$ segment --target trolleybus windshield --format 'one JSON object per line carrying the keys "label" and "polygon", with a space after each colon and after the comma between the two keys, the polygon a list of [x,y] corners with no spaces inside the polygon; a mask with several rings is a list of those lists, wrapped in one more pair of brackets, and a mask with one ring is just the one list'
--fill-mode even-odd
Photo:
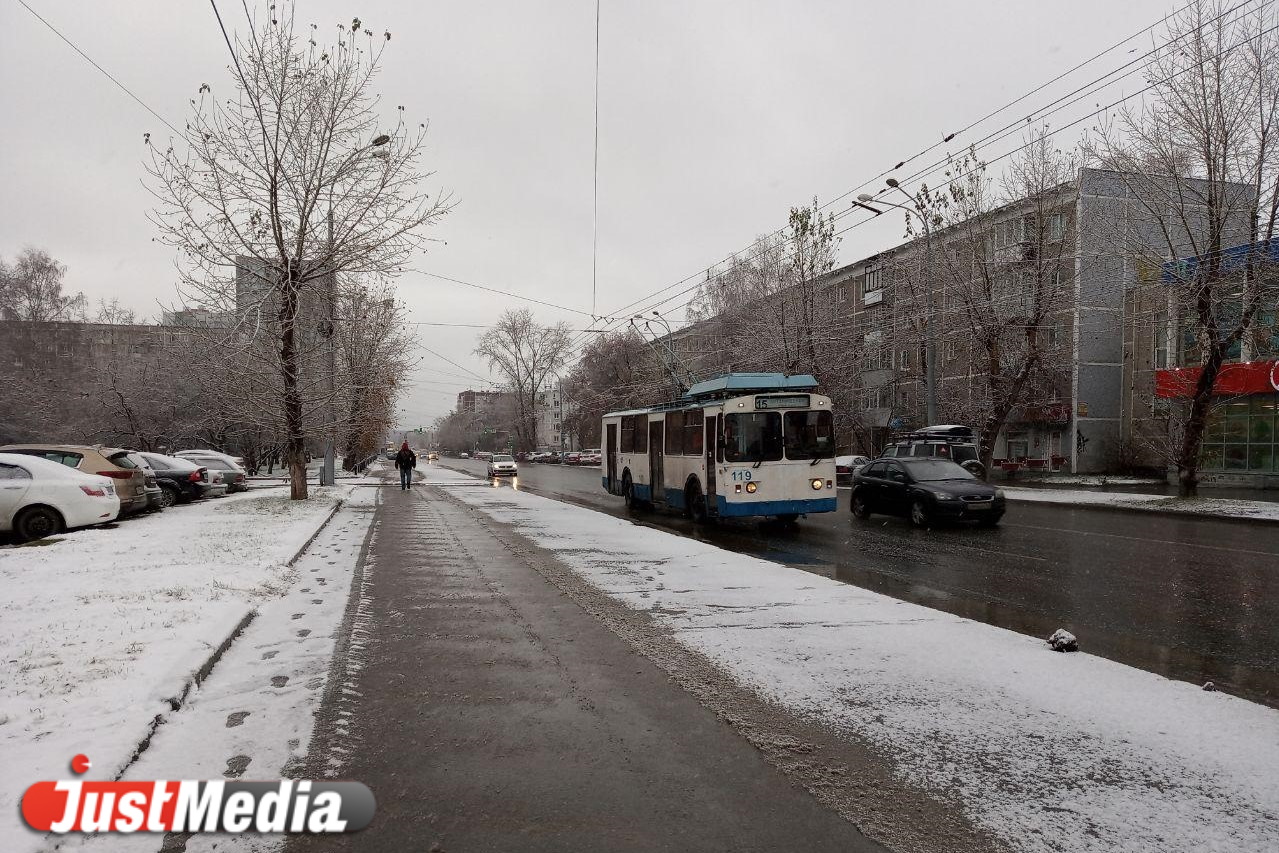
{"label": "trolleybus windshield", "polygon": [[782,421],[781,414],[776,412],[731,413],[725,417],[725,460],[729,462],[749,462],[774,461],[782,459],[783,453]]}
{"label": "trolleybus windshield", "polygon": [[833,421],[832,414],[828,409],[819,411],[792,411],[785,414],[785,442],[786,458],[793,460],[834,457]]}

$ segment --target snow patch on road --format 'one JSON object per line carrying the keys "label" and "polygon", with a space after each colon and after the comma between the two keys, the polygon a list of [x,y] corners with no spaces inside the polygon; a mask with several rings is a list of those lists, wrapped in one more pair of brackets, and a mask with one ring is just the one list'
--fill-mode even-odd
{"label": "snow patch on road", "polygon": [[1007,498],[1016,501],[1149,510],[1207,516],[1274,521],[1279,521],[1279,502],[1271,502],[1216,498],[1202,498],[1184,499],[1173,496],[1057,489],[1031,488],[1002,486]]}
{"label": "snow patch on road", "polygon": [[24,789],[37,780],[71,778],[68,762],[77,752],[87,754],[94,764],[85,779],[113,779],[126,765],[157,714],[170,712],[169,699],[179,696],[193,674],[251,610],[279,601],[297,572],[286,565],[349,488],[314,491],[311,501],[292,502],[278,489],[177,506],[159,514],[126,520],[114,528],[77,531],[37,547],[0,547],[0,649],[7,671],[0,689],[0,751],[11,771],[0,780],[0,839],[4,850],[37,849],[42,838],[21,826],[18,803]]}
{"label": "snow patch on road", "polygon": [[[959,803],[974,821],[1021,851],[1271,851],[1279,848],[1279,711],[1081,653],[1060,655],[1038,640],[595,512],[509,488],[450,489],[450,495],[521,531],[607,594],[669,626],[678,641],[706,655],[764,697],[880,748],[908,782]],[[471,478],[437,468],[427,482],[446,485]]]}

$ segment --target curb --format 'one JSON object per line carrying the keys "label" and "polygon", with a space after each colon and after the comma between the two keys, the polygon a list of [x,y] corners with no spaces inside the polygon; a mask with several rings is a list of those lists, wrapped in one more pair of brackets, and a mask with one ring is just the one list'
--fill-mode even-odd
{"label": "curb", "polygon": [[1149,515],[1153,514],[1170,517],[1208,519],[1240,524],[1279,524],[1279,519],[1231,515],[1208,511],[1203,512],[1186,509],[1169,509],[1158,503],[1148,506],[1117,504],[1104,504],[1063,500],[1046,501],[1008,495],[1006,500],[1013,502],[1094,510],[1106,512],[1117,512]]}
{"label": "curb", "polygon": [[[182,685],[177,695],[164,700],[169,709],[156,714],[150,722],[144,735],[138,742],[130,756],[113,777],[113,781],[120,781],[125,773],[147,750],[157,730],[168,721],[168,715],[182,711],[193,690],[203,683],[233,644],[257,617],[257,609],[250,609],[241,618],[235,626]],[[346,499],[340,498],[307,539],[283,565],[291,568],[327,526],[344,504]]]}

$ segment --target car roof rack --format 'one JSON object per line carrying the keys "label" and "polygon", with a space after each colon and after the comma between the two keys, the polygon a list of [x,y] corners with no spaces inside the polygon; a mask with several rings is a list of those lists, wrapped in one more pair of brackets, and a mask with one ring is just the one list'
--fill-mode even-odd
{"label": "car roof rack", "polygon": [[970,427],[959,425],[937,425],[939,426],[922,427],[918,429],[897,434],[892,438],[897,441],[922,440],[953,440],[957,439],[970,440],[975,440],[975,431]]}

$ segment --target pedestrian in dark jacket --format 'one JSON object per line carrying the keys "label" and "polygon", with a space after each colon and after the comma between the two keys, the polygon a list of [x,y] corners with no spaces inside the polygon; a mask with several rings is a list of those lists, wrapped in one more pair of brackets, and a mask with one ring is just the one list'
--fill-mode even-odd
{"label": "pedestrian in dark jacket", "polygon": [[416,466],[417,458],[405,440],[395,457],[395,464],[400,474],[401,490],[410,489],[412,478],[412,471]]}

